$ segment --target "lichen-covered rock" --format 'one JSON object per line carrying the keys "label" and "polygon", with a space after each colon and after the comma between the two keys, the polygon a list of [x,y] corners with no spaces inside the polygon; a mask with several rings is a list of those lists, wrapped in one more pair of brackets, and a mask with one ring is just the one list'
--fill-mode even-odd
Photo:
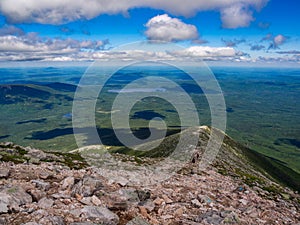
{"label": "lichen-covered rock", "polygon": [[5,186],[0,188],[0,213],[5,213],[11,211],[19,211],[19,206],[32,202],[32,197],[21,188],[22,187],[16,186]]}

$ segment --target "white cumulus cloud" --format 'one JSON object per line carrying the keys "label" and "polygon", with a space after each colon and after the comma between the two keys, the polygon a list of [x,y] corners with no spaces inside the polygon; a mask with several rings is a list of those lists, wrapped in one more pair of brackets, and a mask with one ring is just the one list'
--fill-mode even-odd
{"label": "white cumulus cloud", "polygon": [[150,19],[147,23],[146,25],[147,29],[145,33],[146,37],[150,40],[161,41],[171,42],[172,41],[195,40],[199,37],[199,35],[197,29],[194,25],[187,24],[176,18],[172,18],[167,15],[168,14],[162,14],[164,15],[159,15]]}
{"label": "white cumulus cloud", "polygon": [[129,9],[145,7],[162,10],[177,16],[191,16],[201,11],[216,10],[221,12],[221,18],[223,22],[223,27],[232,28],[247,26],[253,19],[252,14],[253,11],[257,11],[264,7],[269,0],[183,0],[185,1],[179,0],[12,0],[0,0],[0,11],[11,23],[34,22],[49,24],[61,24],[81,19],[91,19],[102,14],[116,14],[121,13],[126,14]]}
{"label": "white cumulus cloud", "polygon": [[107,40],[85,40],[81,41],[70,38],[65,39],[57,38],[44,38],[35,33],[28,33],[20,36],[10,35],[0,36],[0,61],[81,61],[103,60],[107,61],[114,60],[124,60],[128,61],[133,60],[150,60],[154,61],[159,60],[191,60],[195,61],[208,60],[225,60],[239,59],[244,55],[230,47],[220,47],[198,46],[194,46],[176,51],[172,49],[163,51],[155,47],[152,50],[153,43],[149,43],[149,49],[143,50],[136,49],[108,51],[105,46],[110,42]]}
{"label": "white cumulus cloud", "polygon": [[245,27],[249,26],[249,25],[254,19],[252,16],[252,11],[248,10],[243,4],[236,4],[229,7],[227,7],[221,10],[221,19],[223,23],[222,27],[223,26],[225,28],[230,28]]}
{"label": "white cumulus cloud", "polygon": [[234,48],[230,47],[218,47],[200,46],[192,46],[181,51],[177,51],[170,54],[174,54],[178,56],[187,57],[197,58],[197,57],[201,58],[202,57],[234,57],[239,55],[239,54]]}
{"label": "white cumulus cloud", "polygon": [[10,35],[0,36],[0,60],[4,61],[25,60],[54,60],[62,57],[69,58],[75,61],[77,56],[81,52],[93,52],[103,50],[108,43],[109,45],[109,40],[102,40],[94,41],[89,40],[81,41],[69,38],[68,39],[52,38],[43,38],[39,37],[36,33],[29,33],[20,36]]}

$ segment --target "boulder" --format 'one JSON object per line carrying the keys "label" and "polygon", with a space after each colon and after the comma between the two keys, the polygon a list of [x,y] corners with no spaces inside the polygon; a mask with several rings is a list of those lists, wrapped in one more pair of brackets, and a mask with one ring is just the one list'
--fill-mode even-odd
{"label": "boulder", "polygon": [[9,186],[5,187],[1,187],[3,188],[0,190],[0,213],[6,213],[10,211],[19,211],[19,206],[32,202],[32,197],[27,193],[21,187],[17,186]]}
{"label": "boulder", "polygon": [[102,180],[100,180],[94,177],[86,176],[85,177],[74,185],[72,189],[72,195],[74,196],[77,194],[86,197],[92,196],[96,191],[100,190],[103,186]]}

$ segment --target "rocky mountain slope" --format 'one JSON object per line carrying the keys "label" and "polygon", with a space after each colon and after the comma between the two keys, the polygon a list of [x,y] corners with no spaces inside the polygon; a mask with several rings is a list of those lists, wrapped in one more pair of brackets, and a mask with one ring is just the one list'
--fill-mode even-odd
{"label": "rocky mountain slope", "polygon": [[[161,182],[151,185],[132,185],[126,177],[125,173],[115,177],[104,174],[102,168],[95,165],[95,152],[88,152],[62,154],[55,152],[46,152],[28,147],[26,148],[10,143],[0,143],[0,224],[24,224],[28,225],[45,224],[55,224],[59,225],[68,224],[76,225],[111,224],[145,225],[150,224],[264,224],[300,224],[300,196],[296,191],[283,186],[280,182],[287,183],[278,176],[274,177],[269,169],[276,165],[269,159],[258,156],[226,136],[217,158],[211,166],[202,171],[197,170],[197,160],[191,160],[173,176]],[[171,144],[179,134],[175,134],[166,138],[164,142],[159,147],[148,152],[133,152],[125,148],[111,148],[112,155],[118,159],[126,160],[130,163],[140,165],[158,160],[172,151]],[[210,128],[207,127],[200,132],[199,145],[206,142],[210,134]],[[282,173],[293,174],[283,168]],[[202,154],[199,147],[199,154]]]}

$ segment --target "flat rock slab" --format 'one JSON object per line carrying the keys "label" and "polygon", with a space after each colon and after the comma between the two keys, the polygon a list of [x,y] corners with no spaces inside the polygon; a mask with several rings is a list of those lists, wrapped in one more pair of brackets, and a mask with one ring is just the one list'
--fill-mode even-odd
{"label": "flat rock slab", "polygon": [[18,207],[25,204],[33,202],[32,201],[32,197],[27,193],[20,187],[16,186],[8,186],[6,187],[2,187],[0,190],[0,213],[5,213],[9,211],[18,211]]}

